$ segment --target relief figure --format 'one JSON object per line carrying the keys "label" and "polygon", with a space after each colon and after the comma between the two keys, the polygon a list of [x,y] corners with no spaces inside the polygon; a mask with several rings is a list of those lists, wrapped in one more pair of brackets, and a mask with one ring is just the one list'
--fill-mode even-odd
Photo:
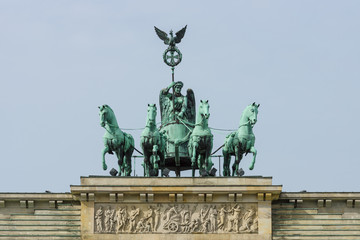
{"label": "relief figure", "polygon": [[200,210],[201,229],[200,231],[204,233],[207,233],[208,231],[208,225],[210,222],[209,217],[208,219],[208,215],[210,208],[210,206],[206,211],[206,207],[204,206],[205,207]]}
{"label": "relief figure", "polygon": [[138,222],[136,226],[135,232],[133,233],[140,233],[145,231],[145,219],[143,218],[141,218]]}
{"label": "relief figure", "polygon": [[209,214],[210,226],[210,230],[213,234],[214,233],[217,231],[217,217],[218,213],[216,207],[217,206],[214,206],[210,207]]}
{"label": "relief figure", "polygon": [[117,233],[121,231],[124,232],[125,230],[125,226],[127,218],[127,216],[126,207],[124,208],[119,208],[117,212],[116,213],[116,218],[117,226],[116,231]]}
{"label": "relief figure", "polygon": [[96,212],[95,217],[96,227],[96,231],[99,232],[103,232],[103,228],[102,224],[103,218],[103,211],[101,205],[100,207]]}
{"label": "relief figure", "polygon": [[256,213],[255,209],[251,208],[247,210],[242,219],[242,224],[240,228],[240,231],[250,232],[255,218],[256,217]]}
{"label": "relief figure", "polygon": [[114,221],[115,210],[111,210],[110,206],[108,206],[107,211],[106,209],[104,214],[105,216],[104,224],[105,226],[105,231],[107,232],[111,232],[113,227]]}
{"label": "relief figure", "polygon": [[225,223],[226,215],[227,213],[231,213],[231,211],[226,210],[226,208],[227,207],[223,206],[222,207],[219,211],[220,212],[219,214],[218,229],[225,231],[226,227],[225,229]]}
{"label": "relief figure", "polygon": [[229,219],[230,223],[228,230],[229,231],[239,232],[239,227],[241,216],[240,217],[242,209],[237,203],[231,210],[232,211],[232,215]]}
{"label": "relief figure", "polygon": [[131,232],[135,231],[136,227],[137,227],[136,224],[136,218],[139,214],[140,213],[140,209],[135,207],[136,206],[132,206],[131,209],[129,219],[130,224],[129,225],[129,232]]}
{"label": "relief figure", "polygon": [[154,215],[155,213],[154,222],[154,231],[157,231],[159,224],[160,220],[161,221],[160,217],[161,219],[161,211],[160,213],[161,207],[158,207],[154,209]]}
{"label": "relief figure", "polygon": [[170,207],[170,209],[166,211],[166,215],[162,218],[166,221],[165,224],[163,225],[163,229],[172,232],[176,232],[179,230],[179,226],[181,218],[180,214],[178,212],[176,205]]}
{"label": "relief figure", "polygon": [[149,230],[147,231],[152,232],[153,230],[153,210],[151,206],[149,204],[148,209],[148,210],[145,214],[146,226],[148,226]]}

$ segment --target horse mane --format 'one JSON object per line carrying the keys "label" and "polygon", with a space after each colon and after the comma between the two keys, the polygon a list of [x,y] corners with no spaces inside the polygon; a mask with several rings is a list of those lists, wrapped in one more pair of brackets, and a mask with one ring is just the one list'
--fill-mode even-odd
{"label": "horse mane", "polygon": [[111,107],[106,104],[102,105],[105,106],[103,107],[109,110],[114,114],[114,112]]}

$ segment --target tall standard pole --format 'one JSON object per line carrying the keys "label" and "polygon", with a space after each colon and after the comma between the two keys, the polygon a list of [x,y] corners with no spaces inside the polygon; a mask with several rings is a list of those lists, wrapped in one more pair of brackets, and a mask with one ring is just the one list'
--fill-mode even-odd
{"label": "tall standard pole", "polygon": [[[172,120],[177,121],[175,114],[175,99],[174,101],[175,97],[175,89],[173,85],[172,89],[173,97],[172,96],[173,111],[173,115],[174,119]],[[172,82],[174,82],[174,71],[175,67],[173,67],[171,68],[172,72]]]}

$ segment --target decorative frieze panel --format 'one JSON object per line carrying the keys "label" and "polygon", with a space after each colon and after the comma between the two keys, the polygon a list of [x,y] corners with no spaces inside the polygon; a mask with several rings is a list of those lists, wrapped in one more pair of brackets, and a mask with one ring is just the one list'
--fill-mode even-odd
{"label": "decorative frieze panel", "polygon": [[98,234],[104,233],[109,234],[148,233],[177,233],[181,234],[200,233],[258,233],[258,227],[257,204],[174,204],[99,204],[95,204],[94,219],[94,231]]}

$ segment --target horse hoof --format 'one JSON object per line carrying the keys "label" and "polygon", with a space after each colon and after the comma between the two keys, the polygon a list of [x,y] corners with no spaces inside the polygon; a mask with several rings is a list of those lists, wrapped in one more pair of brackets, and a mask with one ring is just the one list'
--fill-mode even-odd
{"label": "horse hoof", "polygon": [[249,169],[249,170],[253,170],[254,168],[254,166],[250,166]]}
{"label": "horse hoof", "polygon": [[105,164],[103,164],[103,170],[107,170],[107,165]]}

